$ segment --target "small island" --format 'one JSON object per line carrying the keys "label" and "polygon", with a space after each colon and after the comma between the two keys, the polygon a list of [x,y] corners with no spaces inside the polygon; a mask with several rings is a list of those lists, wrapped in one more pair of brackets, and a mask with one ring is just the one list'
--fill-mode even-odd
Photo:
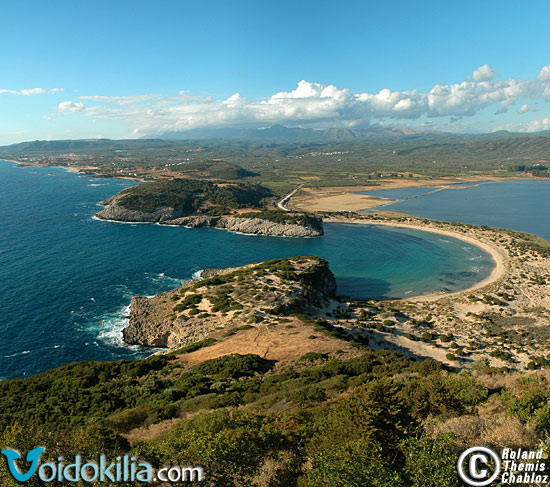
{"label": "small island", "polygon": [[95,216],[99,219],[118,222],[146,222],[177,226],[218,228],[240,233],[271,236],[308,237],[317,237],[323,235],[322,220],[307,214],[268,208],[269,202],[274,198],[269,189],[258,184],[208,181],[182,178],[178,179],[157,181],[126,188],[118,194],[101,202],[106,207]]}

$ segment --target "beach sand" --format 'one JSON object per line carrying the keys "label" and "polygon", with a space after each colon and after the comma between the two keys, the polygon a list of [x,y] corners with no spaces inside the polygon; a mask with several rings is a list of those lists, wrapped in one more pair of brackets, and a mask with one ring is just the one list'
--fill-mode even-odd
{"label": "beach sand", "polygon": [[473,230],[471,235],[437,228],[432,224],[418,224],[395,223],[388,221],[364,220],[360,219],[324,219],[324,221],[344,222],[358,224],[364,224],[403,228],[431,232],[455,238],[479,247],[490,255],[494,261],[495,265],[490,275],[485,279],[475,284],[468,289],[451,293],[439,292],[407,298],[406,301],[415,302],[424,302],[433,301],[442,298],[474,291],[483,288],[492,283],[504,277],[509,266],[509,260],[506,252],[498,246],[482,237]]}

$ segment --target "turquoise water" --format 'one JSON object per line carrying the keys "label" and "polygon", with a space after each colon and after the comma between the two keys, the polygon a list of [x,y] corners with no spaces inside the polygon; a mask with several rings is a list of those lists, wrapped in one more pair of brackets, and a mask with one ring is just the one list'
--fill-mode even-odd
{"label": "turquoise water", "polygon": [[99,208],[98,202],[133,183],[124,180],[92,178],[53,168],[24,168],[3,162],[0,169],[0,377],[26,376],[70,361],[143,357],[151,350],[125,346],[120,339],[131,297],[136,294],[149,295],[174,287],[201,269],[241,265],[266,259],[298,255],[318,255],[327,259],[337,278],[338,292],[358,298],[404,297],[433,291],[462,289],[490,274],[493,264],[488,255],[476,247],[454,239],[424,232],[358,225],[326,224],[326,237],[314,239],[245,236],[214,229],[187,229],[145,224],[121,224],[99,221],[92,218]]}
{"label": "turquoise water", "polygon": [[[535,234],[550,241],[550,182],[546,180],[515,180],[499,182],[486,182],[477,186],[467,183],[465,188],[456,187],[431,193],[385,205],[384,209],[401,212],[424,218],[446,221],[453,221],[516,230]],[[378,196],[391,197],[389,191],[401,191],[399,190],[365,192]],[[406,188],[406,190],[395,197],[404,198],[418,193],[407,193],[416,188]]]}

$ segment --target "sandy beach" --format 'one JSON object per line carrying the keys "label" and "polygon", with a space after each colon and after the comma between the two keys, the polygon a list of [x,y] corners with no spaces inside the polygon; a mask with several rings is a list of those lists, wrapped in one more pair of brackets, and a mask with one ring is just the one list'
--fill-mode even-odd
{"label": "sandy beach", "polygon": [[406,301],[421,302],[433,301],[442,298],[474,291],[483,288],[492,283],[500,279],[505,275],[509,265],[509,260],[506,252],[495,244],[475,234],[471,235],[447,230],[436,227],[437,223],[424,224],[416,223],[410,224],[387,221],[366,220],[358,218],[354,219],[331,217],[333,218],[325,218],[324,221],[331,222],[359,224],[377,225],[410,229],[431,232],[455,238],[474,245],[480,248],[491,256],[495,264],[490,276],[467,289],[453,293],[440,292],[406,298]]}
{"label": "sandy beach", "polygon": [[[389,333],[376,333],[375,346],[380,348],[397,347],[404,352],[419,356],[427,356],[453,366],[468,368],[477,360],[488,360],[492,367],[512,367],[517,370],[525,369],[533,358],[550,349],[547,338],[550,333],[550,281],[545,278],[550,274],[549,243],[535,236],[512,231],[420,219],[406,215],[394,215],[382,213],[350,216],[328,216],[323,220],[330,222],[376,225],[432,232],[461,240],[474,245],[490,254],[496,265],[489,276],[466,290],[452,293],[436,293],[391,301],[388,305],[412,317],[413,321],[396,321],[395,328]],[[454,348],[447,343],[426,341],[421,338],[423,332],[454,337]],[[425,324],[426,316],[431,316],[429,323]]]}

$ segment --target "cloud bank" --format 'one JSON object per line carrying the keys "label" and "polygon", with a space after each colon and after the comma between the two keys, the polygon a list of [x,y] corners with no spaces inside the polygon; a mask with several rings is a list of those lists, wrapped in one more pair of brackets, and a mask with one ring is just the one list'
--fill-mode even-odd
{"label": "cloud bank", "polygon": [[[183,91],[174,96],[166,96],[159,94],[148,94],[132,96],[81,96],[78,102],[66,101],[59,104],[58,111],[83,112],[88,116],[98,119],[114,119],[127,121],[136,134],[155,134],[201,128],[214,128],[232,126],[260,127],[274,124],[324,126],[362,126],[381,121],[398,121],[405,122],[424,118],[429,120],[448,116],[447,124],[457,123],[467,117],[471,117],[487,107],[494,106],[496,116],[508,112],[508,108],[521,100],[523,104],[516,112],[520,114],[532,111],[532,105],[523,101],[545,102],[550,100],[550,65],[544,66],[533,80],[524,80],[511,78],[504,80],[486,63],[473,71],[471,78],[452,84],[437,84],[427,91],[412,90],[396,91],[385,88],[376,93],[352,93],[349,89],[302,80],[293,91],[280,91],[262,100],[251,100],[237,93],[224,100],[216,100],[211,97],[197,97]],[[531,123],[528,130],[534,130],[535,124]]]}
{"label": "cloud bank", "polygon": [[18,90],[4,89],[0,89],[0,94],[8,94],[28,96],[39,95],[52,94],[64,91],[64,88],[53,88],[49,89],[43,88],[37,87],[39,88],[29,88]]}

